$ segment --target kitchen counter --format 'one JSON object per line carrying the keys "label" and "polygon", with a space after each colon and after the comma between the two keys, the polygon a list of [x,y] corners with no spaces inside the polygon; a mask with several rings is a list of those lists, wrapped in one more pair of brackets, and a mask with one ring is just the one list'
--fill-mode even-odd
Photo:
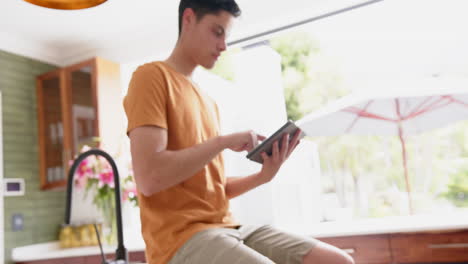
{"label": "kitchen counter", "polygon": [[389,217],[377,219],[368,219],[352,221],[346,221],[324,222],[313,226],[310,235],[316,238],[325,237],[345,236],[366,235],[389,233],[410,233],[434,231],[446,231],[464,229],[468,229],[468,212],[461,213],[446,215],[425,215],[394,217]]}
{"label": "kitchen counter", "polygon": [[[339,221],[314,224],[312,231],[309,235],[316,238],[353,236],[360,235],[371,235],[384,234],[430,232],[435,231],[468,230],[468,213],[461,213],[448,216],[444,215],[440,216],[428,215],[424,215],[401,217],[389,217],[381,219],[370,219],[350,221]],[[60,249],[58,241],[21,247],[16,248],[12,250],[12,260],[16,262],[34,261],[35,260],[95,255],[100,255],[99,247],[84,247],[68,249]],[[129,252],[144,251],[145,247],[143,240],[140,239],[132,241],[124,241]],[[115,247],[104,247],[105,253],[115,253]]]}
{"label": "kitchen counter", "polygon": [[[12,260],[15,262],[23,262],[50,259],[54,259],[74,257],[98,255],[102,254],[98,246],[80,247],[64,249],[60,248],[59,241],[36,244],[12,249]],[[145,248],[144,241],[139,239],[125,240],[125,246],[129,252],[136,252],[140,251],[144,252]],[[115,253],[116,249],[116,246],[103,246],[104,254],[108,254]]]}

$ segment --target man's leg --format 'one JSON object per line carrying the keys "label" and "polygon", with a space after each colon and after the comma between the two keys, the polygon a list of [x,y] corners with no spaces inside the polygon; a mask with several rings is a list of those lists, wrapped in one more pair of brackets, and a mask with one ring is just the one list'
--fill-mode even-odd
{"label": "man's leg", "polygon": [[278,230],[269,226],[263,226],[247,236],[244,241],[246,245],[270,259],[277,264],[354,264],[353,260],[349,255],[337,248],[314,239],[286,233]]}
{"label": "man's leg", "polygon": [[197,233],[182,246],[170,261],[169,264],[246,264],[275,264],[271,260],[245,245],[240,238],[239,230],[226,228],[213,228]]}
{"label": "man's leg", "polygon": [[337,264],[354,264],[354,260],[348,254],[341,250],[335,247],[325,243],[319,241],[316,246],[307,253],[303,258],[302,264],[318,264],[322,263]]}

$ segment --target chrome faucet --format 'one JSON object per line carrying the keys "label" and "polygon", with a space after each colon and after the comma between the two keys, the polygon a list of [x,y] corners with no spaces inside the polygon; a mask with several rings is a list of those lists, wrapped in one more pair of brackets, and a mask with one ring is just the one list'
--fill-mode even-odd
{"label": "chrome faucet", "polygon": [[[120,181],[117,167],[115,162],[109,154],[101,150],[97,149],[92,149],[80,154],[75,160],[72,165],[69,171],[68,177],[67,190],[67,196],[65,218],[65,225],[70,225],[71,211],[72,194],[74,179],[74,175],[77,168],[84,159],[91,155],[102,156],[108,161],[112,168],[114,177],[115,193],[115,204],[117,227],[117,236],[118,242],[116,252],[116,260],[110,263],[127,264],[128,262],[128,254],[127,250],[124,245],[123,236],[122,221],[121,202]],[[104,258],[102,263],[108,263]]]}

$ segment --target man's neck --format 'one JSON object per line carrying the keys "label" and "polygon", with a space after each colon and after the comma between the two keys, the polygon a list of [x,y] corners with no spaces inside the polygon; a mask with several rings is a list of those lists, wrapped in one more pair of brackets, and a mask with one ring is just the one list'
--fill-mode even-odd
{"label": "man's neck", "polygon": [[191,78],[193,72],[197,66],[197,64],[193,62],[181,45],[177,45],[171,54],[164,62],[168,64],[177,71],[184,75],[188,78]]}

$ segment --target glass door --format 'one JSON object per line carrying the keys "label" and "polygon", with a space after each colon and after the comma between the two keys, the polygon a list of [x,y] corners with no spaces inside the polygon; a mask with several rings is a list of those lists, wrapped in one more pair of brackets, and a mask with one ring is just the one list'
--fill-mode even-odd
{"label": "glass door", "polygon": [[93,60],[72,66],[66,69],[67,73],[67,79],[69,96],[68,94],[70,116],[71,138],[71,156],[74,157],[78,155],[83,146],[98,147],[99,142],[98,135],[97,103],[96,90],[96,67]]}
{"label": "glass door", "polygon": [[64,126],[63,103],[62,96],[63,90],[61,87],[61,71],[57,70],[38,77],[37,93],[38,99],[38,113],[40,157],[41,189],[49,189],[63,185],[66,175],[66,170],[64,166],[65,153]]}

